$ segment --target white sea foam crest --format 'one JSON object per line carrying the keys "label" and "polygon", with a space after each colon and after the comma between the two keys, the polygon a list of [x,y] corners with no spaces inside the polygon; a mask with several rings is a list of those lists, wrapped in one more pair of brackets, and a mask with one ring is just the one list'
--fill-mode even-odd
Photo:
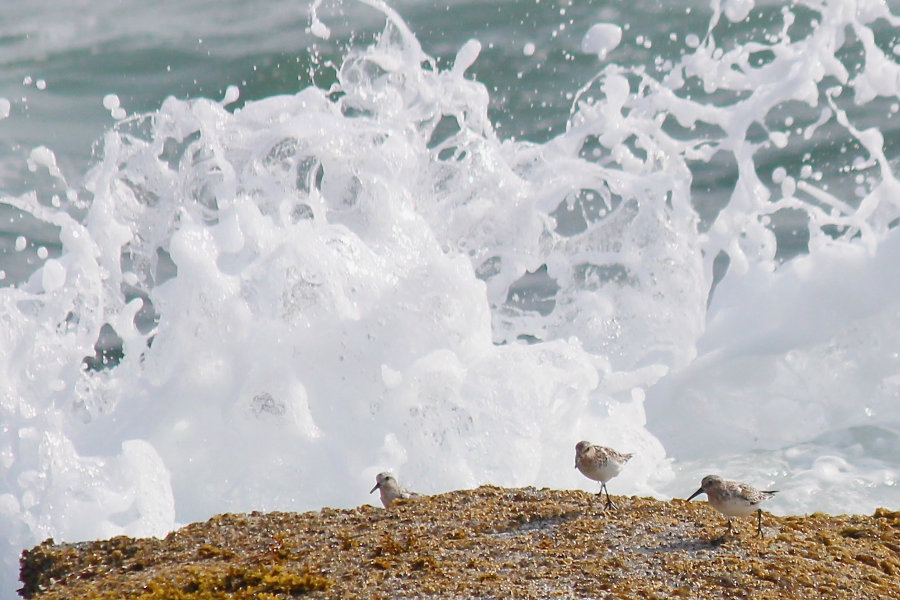
{"label": "white sea foam crest", "polygon": [[[716,259],[726,256],[730,269],[712,297],[716,316],[734,308],[750,273],[765,279],[779,273],[770,218],[786,208],[809,215],[810,261],[824,251],[875,253],[899,216],[895,181],[877,129],[857,129],[834,82],[855,90],[855,102],[878,101],[892,89],[872,69],[897,70],[868,35],[875,18],[897,21],[877,3],[861,3],[850,13],[831,3],[805,3],[819,23],[791,40],[793,12],[785,9],[783,35],[726,49],[716,44],[719,11],[701,43],[658,80],[643,70],[609,65],[578,93],[566,133],[543,145],[499,139],[488,117],[488,93],[464,74],[481,49],[475,40],[463,46],[452,69],[439,70],[393,10],[371,0],[387,16],[386,30],[371,47],[349,49],[330,91],[314,88],[249,103],[232,112],[216,101],[168,99],[156,113],[127,117],[103,137],[103,157],[86,177],[84,219],[42,206],[33,195],[5,201],[59,228],[64,252],[21,287],[0,289],[1,346],[0,519],[9,536],[3,553],[9,574],[20,548],[50,535],[65,539],[163,533],[177,524],[226,510],[297,509],[365,503],[374,473],[392,467],[420,492],[483,484],[587,486],[571,468],[572,441],[587,438],[638,454],[616,482],[630,492],[653,493],[670,474],[662,444],[645,428],[644,394],[672,369],[689,374],[704,333]],[[799,174],[783,174],[777,187],[762,181],[756,159],[771,148],[810,142],[824,128],[837,128],[856,141],[866,158],[853,167],[876,183],[852,203]],[[691,187],[696,167],[725,154],[732,156],[738,176],[730,202],[705,220],[700,218]],[[102,331],[121,340],[123,355],[107,368],[82,366]],[[799,133],[772,125],[772,115],[795,101],[815,110]],[[835,56],[849,26],[867,57],[852,73]],[[765,65],[750,62],[757,52],[767,52]],[[729,3],[732,17],[748,4]]]}

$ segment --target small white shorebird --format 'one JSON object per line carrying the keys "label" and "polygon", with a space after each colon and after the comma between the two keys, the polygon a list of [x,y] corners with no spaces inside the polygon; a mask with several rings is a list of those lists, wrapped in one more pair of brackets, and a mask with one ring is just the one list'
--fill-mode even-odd
{"label": "small white shorebird", "polygon": [[728,518],[728,532],[732,534],[732,517],[745,517],[757,512],[758,518],[757,534],[762,537],[761,519],[762,511],[758,505],[773,496],[778,490],[761,491],[743,483],[725,480],[716,475],[708,475],[702,479],[700,488],[689,497],[688,501],[702,493],[707,493],[709,504]]}
{"label": "small white shorebird", "polygon": [[576,446],[575,467],[588,478],[601,483],[601,489],[598,495],[602,498],[604,489],[607,496],[606,508],[618,508],[611,500],[606,484],[608,481],[620,473],[624,465],[633,455],[632,453],[624,454],[610,448],[592,444],[587,441],[580,441]]}
{"label": "small white shorebird", "polygon": [[375,490],[380,490],[380,497],[384,507],[387,508],[397,499],[406,499],[419,496],[416,492],[411,492],[400,486],[396,478],[390,472],[381,472],[376,477],[376,485],[370,490],[370,494],[375,492]]}

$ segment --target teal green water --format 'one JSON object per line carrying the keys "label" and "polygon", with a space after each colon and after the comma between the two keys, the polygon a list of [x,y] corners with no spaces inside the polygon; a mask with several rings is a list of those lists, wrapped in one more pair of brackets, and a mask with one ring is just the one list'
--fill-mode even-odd
{"label": "teal green water", "polygon": [[[91,3],[23,2],[0,25],[0,95],[13,103],[10,118],[0,122],[1,157],[7,172],[16,170],[15,158],[40,143],[53,149],[60,161],[82,170],[90,160],[92,144],[113,121],[101,103],[104,95],[115,92],[128,112],[154,111],[166,97],[221,97],[228,84],[239,84],[243,101],[295,92],[311,84],[327,86],[334,78],[332,65],[339,64],[350,45],[366,44],[382,29],[383,21],[371,8],[352,2],[326,3],[320,12],[334,34],[327,42],[308,33],[307,7],[304,2],[178,2],[159,8],[136,2],[103,1]],[[457,51],[469,38],[481,41],[484,49],[470,73],[487,87],[492,97],[492,118],[501,134],[537,141],[546,140],[564,127],[574,93],[604,65],[601,61],[580,51],[582,35],[596,22],[612,22],[628,28],[621,44],[606,60],[624,65],[645,64],[652,70],[657,59],[677,55],[685,45],[670,38],[670,32],[702,34],[711,13],[705,6],[671,8],[660,2],[536,2],[532,0],[508,0],[496,2],[401,2],[393,4],[416,34],[425,51],[436,58],[440,67],[451,64]],[[10,175],[0,180],[0,188],[12,191],[28,187]],[[29,81],[45,80],[47,89],[39,90]],[[529,42],[536,48],[530,57],[522,50]]]}
{"label": "teal green water", "polygon": [[[155,111],[168,96],[222,98],[228,85],[239,85],[241,98],[236,104],[280,94],[292,94],[309,85],[328,87],[348,49],[370,43],[383,28],[384,20],[376,10],[356,1],[325,2],[318,12],[333,34],[325,41],[309,33],[309,3],[281,0],[262,2],[189,0],[160,6],[135,0],[90,2],[27,0],[5,8],[0,24],[0,97],[9,101],[9,117],[0,120],[0,194],[15,195],[36,190],[48,197],[61,190],[42,170],[30,171],[26,160],[34,147],[45,146],[52,150],[69,185],[75,187],[96,158],[102,133],[116,123],[102,101],[107,94],[116,94],[127,114]],[[504,0],[487,2],[467,0],[392,2],[440,68],[448,67],[466,40],[480,40],[483,52],[467,73],[485,85],[491,97],[490,117],[500,136],[542,143],[564,130],[576,92],[608,63],[640,67],[660,78],[668,64],[686,51],[688,35],[704,36],[713,11],[706,2]],[[852,198],[855,184],[852,174],[840,171],[843,155],[860,147],[845,131],[827,128],[807,149],[793,143],[787,150],[765,150],[756,155],[760,172],[768,176],[777,165],[792,171],[810,150],[835,194]],[[19,280],[31,270],[26,255],[11,250],[18,235],[27,235],[30,250],[42,244],[54,250],[53,234],[8,211],[0,212],[0,269],[5,269],[8,283]],[[736,179],[736,166],[724,159],[695,165],[693,194],[702,226],[713,219]],[[721,19],[713,33],[724,48],[777,33],[783,26],[784,3],[762,3],[740,24]],[[860,126],[876,126],[883,134],[888,158],[900,157],[900,127],[890,99],[855,107],[850,91],[838,99]],[[623,41],[603,60],[581,51],[581,39],[592,24],[607,22],[623,27]],[[774,224],[784,258],[804,250],[803,216],[784,211]],[[791,35],[805,36],[814,25],[813,12],[793,4]],[[897,32],[886,23],[873,24],[876,45],[889,52],[897,43]],[[784,108],[800,127],[811,122],[817,114],[798,105]],[[849,65],[858,60],[861,45],[851,43],[838,55]],[[762,51],[756,61],[768,60]]]}
{"label": "teal green water", "polygon": [[[258,3],[192,0],[158,6],[134,1],[64,2],[28,0],[5,8],[0,25],[0,97],[11,101],[10,117],[0,121],[0,191],[17,194],[33,186],[21,161],[34,146],[47,145],[74,180],[90,164],[95,143],[114,122],[101,102],[105,94],[117,94],[128,113],[152,111],[168,96],[220,98],[229,84],[240,85],[242,101],[295,92],[309,85],[328,86],[349,46],[368,43],[382,29],[383,21],[373,9],[352,1],[325,3],[319,12],[334,34],[327,42],[308,33],[308,3],[281,0]],[[595,0],[572,2],[523,0],[477,1],[405,1],[392,4],[407,22],[427,52],[442,66],[450,65],[457,51],[469,38],[482,41],[483,51],[469,72],[490,91],[493,123],[503,136],[542,142],[564,129],[574,93],[604,66],[604,62],[580,51],[581,39],[592,24],[605,21],[624,27],[623,41],[604,61],[626,66],[642,65],[652,73],[684,52],[687,34],[704,35],[712,11],[705,2],[668,3],[649,0],[618,2]],[[766,3],[737,25],[723,19],[714,30],[722,46],[760,38],[781,28],[781,3]],[[888,152],[898,154],[900,135],[888,109],[866,107],[885,134]],[[896,31],[876,25],[877,43],[888,50],[896,43]],[[800,36],[810,27],[800,6],[793,29]],[[703,183],[705,188],[716,187],[717,177]],[[535,45],[533,55],[523,51],[528,43]],[[46,89],[35,87],[38,80],[46,81]],[[845,53],[852,62],[852,45]]]}

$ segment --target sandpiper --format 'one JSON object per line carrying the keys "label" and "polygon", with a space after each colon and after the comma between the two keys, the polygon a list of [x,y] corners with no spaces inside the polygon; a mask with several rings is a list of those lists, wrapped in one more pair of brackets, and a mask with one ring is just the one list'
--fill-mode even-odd
{"label": "sandpiper", "polygon": [[406,499],[419,496],[419,494],[407,490],[401,487],[394,476],[388,472],[381,472],[376,477],[376,485],[370,490],[370,494],[379,488],[381,500],[385,508],[389,507],[396,499]]}
{"label": "sandpiper", "polygon": [[762,502],[772,497],[778,490],[761,491],[743,483],[725,480],[716,475],[708,475],[702,479],[701,487],[689,497],[688,501],[702,493],[707,493],[709,503],[717,510],[726,516],[728,520],[728,533],[732,533],[732,517],[746,517],[757,511],[758,519],[757,535],[762,536],[761,520],[762,510],[757,506]]}
{"label": "sandpiper", "polygon": [[601,483],[601,489],[598,495],[602,498],[604,489],[607,496],[606,508],[618,508],[611,500],[606,484],[608,481],[620,473],[624,465],[633,455],[632,453],[624,454],[610,448],[592,444],[587,441],[580,441],[576,446],[575,467],[587,477]]}

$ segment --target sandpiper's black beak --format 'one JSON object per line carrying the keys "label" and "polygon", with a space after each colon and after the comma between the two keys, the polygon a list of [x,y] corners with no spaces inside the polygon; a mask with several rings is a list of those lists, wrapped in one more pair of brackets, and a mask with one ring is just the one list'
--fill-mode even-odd
{"label": "sandpiper's black beak", "polygon": [[704,491],[702,487],[696,491],[688,498],[687,497],[687,501],[689,501],[698,495],[705,492]]}
{"label": "sandpiper's black beak", "polygon": [[380,488],[381,483],[377,483],[370,491],[370,494],[374,492],[376,490]]}

